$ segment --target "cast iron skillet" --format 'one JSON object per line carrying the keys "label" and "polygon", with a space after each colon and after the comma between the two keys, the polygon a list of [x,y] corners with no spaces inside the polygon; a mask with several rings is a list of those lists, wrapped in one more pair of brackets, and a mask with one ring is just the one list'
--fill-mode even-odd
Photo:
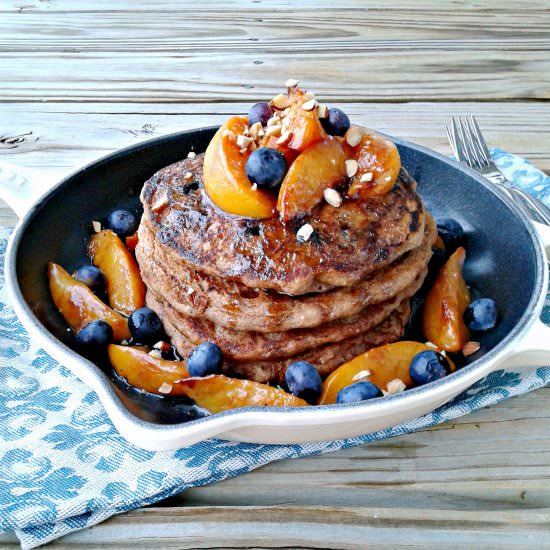
{"label": "cast iron skillet", "polygon": [[[140,216],[139,194],[144,181],[161,168],[186,157],[189,151],[203,152],[217,128],[206,128],[161,137],[123,149],[85,167],[66,178],[37,202],[22,219],[13,235],[7,256],[6,273],[8,286],[18,315],[31,332],[51,353],[96,390],[121,433],[138,445],[150,448],[174,448],[215,435],[251,441],[282,442],[308,441],[355,435],[390,425],[434,409],[495,368],[521,348],[532,350],[541,346],[525,345],[527,333],[543,330],[537,321],[544,300],[547,272],[541,242],[532,226],[513,205],[499,195],[476,173],[427,149],[395,139],[404,166],[419,184],[419,192],[435,218],[454,217],[464,226],[467,235],[465,277],[481,295],[495,298],[502,318],[496,329],[482,337],[480,351],[465,361],[464,368],[443,380],[382,400],[353,405],[287,410],[272,408],[239,410],[201,418],[202,412],[186,401],[157,397],[134,390],[74,352],[74,339],[50,298],[46,274],[47,261],[54,260],[70,272],[87,261],[86,244],[90,235],[91,220],[102,220],[115,208],[127,208]],[[302,426],[301,435],[291,428]]]}

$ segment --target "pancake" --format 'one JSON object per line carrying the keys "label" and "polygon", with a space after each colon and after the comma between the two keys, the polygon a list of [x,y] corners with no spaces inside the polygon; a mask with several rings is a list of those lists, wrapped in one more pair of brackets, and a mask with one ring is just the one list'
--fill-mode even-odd
{"label": "pancake", "polygon": [[244,361],[267,360],[289,357],[328,343],[336,342],[365,332],[381,322],[419,289],[426,275],[426,269],[410,286],[389,300],[364,308],[359,314],[323,324],[315,328],[301,329],[270,333],[251,331],[236,331],[219,326],[204,318],[188,317],[181,314],[173,307],[172,303],[150,289],[146,292],[146,304],[158,314],[161,319],[169,321],[187,340],[196,344],[206,341],[213,341],[218,345],[229,360]]}
{"label": "pancake", "polygon": [[154,229],[144,215],[139,231],[139,244],[136,250],[136,256],[140,264],[142,277],[146,285],[162,295],[183,316],[204,318],[221,327],[242,331],[277,332],[299,328],[315,327],[328,322],[357,314],[367,306],[387,300],[409,287],[425,268],[431,255],[431,250],[436,234],[436,225],[428,214],[425,230],[424,240],[419,247],[407,253],[388,266],[372,273],[353,287],[342,287],[323,293],[308,294],[294,297],[268,290],[252,289],[234,281],[221,279],[203,272],[188,265],[175,273],[171,268],[171,249],[156,241]]}
{"label": "pancake", "polygon": [[426,213],[413,179],[402,169],[394,186],[385,195],[367,200],[347,200],[337,209],[323,201],[306,219],[315,231],[306,243],[298,241],[296,234],[306,220],[283,224],[276,218],[261,220],[232,216],[219,210],[209,199],[202,186],[202,166],[204,154],[164,167],[146,182],[141,194],[145,222],[155,233],[156,241],[171,251],[169,262],[165,262],[165,268],[175,274],[191,267],[224,280],[234,281],[251,288],[268,289],[292,295],[326,291],[333,288],[354,286],[370,274],[386,267],[408,252],[419,247],[424,239]]}
{"label": "pancake", "polygon": [[[410,308],[407,300],[396,310],[389,315],[383,322],[363,333],[337,342],[324,345],[289,358],[269,361],[233,362],[226,360],[223,366],[223,370],[226,374],[266,383],[283,384],[286,369],[290,363],[300,360],[308,361],[316,367],[323,378],[342,364],[372,348],[394,342],[403,336],[405,326],[410,314]],[[165,321],[165,330],[182,355],[186,357],[194,347],[170,322]]]}

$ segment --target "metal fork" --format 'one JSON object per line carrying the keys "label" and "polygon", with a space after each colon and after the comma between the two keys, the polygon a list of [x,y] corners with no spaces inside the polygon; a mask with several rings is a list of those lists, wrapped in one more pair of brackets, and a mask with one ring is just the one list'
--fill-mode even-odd
{"label": "metal fork", "polygon": [[492,160],[485,140],[473,115],[463,117],[452,117],[450,126],[446,125],[447,134],[452,151],[458,160],[479,172],[497,188],[515,202],[522,211],[531,219],[550,226],[550,209],[540,201],[524,190],[513,185],[498,169]]}

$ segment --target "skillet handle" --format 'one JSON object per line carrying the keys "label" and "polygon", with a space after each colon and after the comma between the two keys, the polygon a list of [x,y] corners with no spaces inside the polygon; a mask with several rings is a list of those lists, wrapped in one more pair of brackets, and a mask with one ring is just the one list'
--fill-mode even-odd
{"label": "skillet handle", "polygon": [[507,358],[504,362],[496,365],[497,368],[520,367],[550,367],[550,327],[545,324],[538,318],[529,331],[524,337],[516,346],[511,356]]}
{"label": "skillet handle", "polygon": [[62,179],[63,175],[59,173],[50,171],[45,171],[17,166],[6,162],[0,161],[0,198],[6,202],[20,218],[24,215],[37,200],[37,199],[43,195],[56,183]]}

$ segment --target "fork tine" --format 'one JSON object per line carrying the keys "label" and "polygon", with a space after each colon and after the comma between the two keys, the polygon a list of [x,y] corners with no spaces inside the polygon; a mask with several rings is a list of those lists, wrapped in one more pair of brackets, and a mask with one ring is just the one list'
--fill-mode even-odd
{"label": "fork tine", "polygon": [[445,125],[446,132],[449,143],[452,151],[455,157],[461,162],[461,159],[457,148],[456,137],[456,129],[454,123],[454,117],[451,121],[451,127],[447,122]]}
{"label": "fork tine", "polygon": [[471,116],[472,125],[479,144],[481,148],[484,159],[486,162],[488,164],[492,162],[489,150],[487,144],[485,140],[478,124],[474,116]]}
{"label": "fork tine", "polygon": [[476,130],[474,126],[473,121],[475,120],[473,116],[465,117],[465,122],[467,126],[472,148],[474,152],[476,159],[481,167],[487,166],[489,164],[489,160],[486,156],[483,150],[482,145],[479,140],[479,134]]}
{"label": "fork tine", "polygon": [[477,164],[472,151],[471,147],[470,140],[466,134],[467,131],[462,119],[462,117],[457,117],[453,119],[457,133],[458,138],[457,143],[459,150],[462,150],[463,156],[470,167],[475,167]]}

